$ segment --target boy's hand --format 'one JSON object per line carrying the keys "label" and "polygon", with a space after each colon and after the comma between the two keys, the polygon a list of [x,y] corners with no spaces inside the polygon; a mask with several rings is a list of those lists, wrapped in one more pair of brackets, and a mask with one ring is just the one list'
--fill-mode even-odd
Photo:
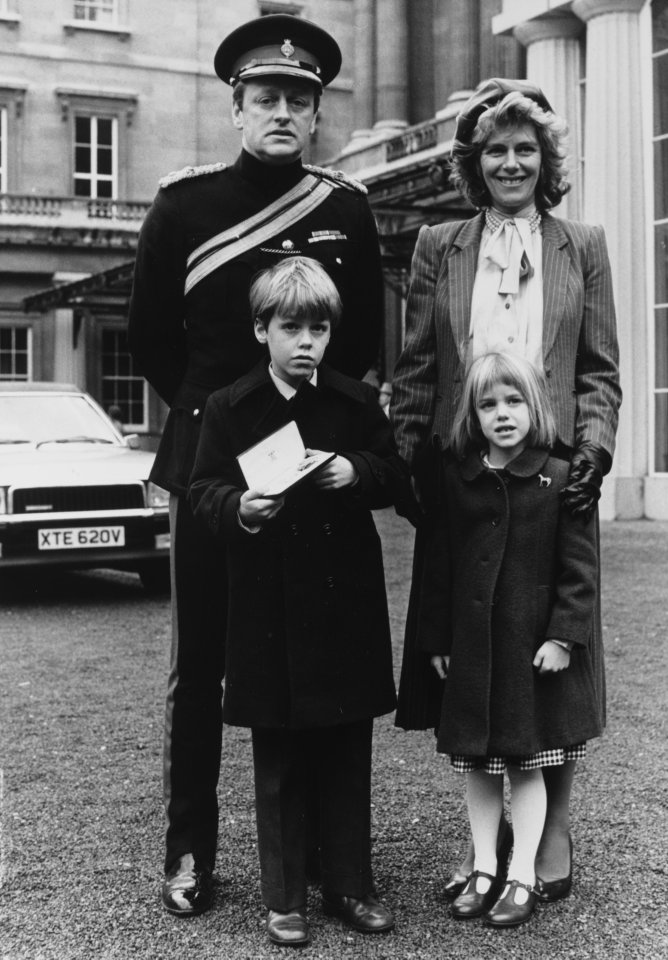
{"label": "boy's hand", "polygon": [[261,525],[276,515],[284,505],[284,497],[272,498],[267,498],[258,490],[248,490],[243,493],[238,508],[239,517],[244,525],[250,527]]}
{"label": "boy's hand", "polygon": [[538,669],[539,674],[555,673],[568,668],[570,661],[570,652],[560,645],[547,639],[541,646],[537,652],[533,662],[534,667]]}
{"label": "boy's hand", "polygon": [[[338,454],[334,459],[319,470],[313,477],[313,481],[320,490],[331,490],[340,489],[354,484],[358,477],[357,471],[351,462]],[[305,456],[309,457],[321,454],[324,452],[307,448]]]}
{"label": "boy's hand", "polygon": [[440,679],[446,679],[449,668],[450,656],[435,655],[431,657],[431,664],[436,671]]}

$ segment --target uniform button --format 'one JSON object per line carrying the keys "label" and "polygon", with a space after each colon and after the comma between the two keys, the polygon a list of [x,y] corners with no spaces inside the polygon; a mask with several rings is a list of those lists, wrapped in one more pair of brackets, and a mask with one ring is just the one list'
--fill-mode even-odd
{"label": "uniform button", "polygon": [[200,412],[200,408],[195,408],[193,411],[193,415],[196,416],[198,416]]}
{"label": "uniform button", "polygon": [[296,523],[292,522],[289,527],[290,531],[293,536],[297,536],[298,532],[298,528]]}
{"label": "uniform button", "polygon": [[333,588],[334,586],[334,581],[333,577],[329,576],[331,577],[327,577],[325,582],[327,587],[329,588]]}
{"label": "uniform button", "polygon": [[332,529],[331,524],[329,523],[324,523],[322,528],[324,533],[327,535],[331,535]]}
{"label": "uniform button", "polygon": [[515,342],[514,341],[514,337],[513,336],[509,336],[508,338],[508,342],[511,343]]}
{"label": "uniform button", "polygon": [[510,309],[510,304],[507,302],[505,305],[505,309],[508,310]]}
{"label": "uniform button", "polygon": [[492,522],[492,526],[498,526],[500,521],[499,522],[499,518],[495,518],[490,522]]}

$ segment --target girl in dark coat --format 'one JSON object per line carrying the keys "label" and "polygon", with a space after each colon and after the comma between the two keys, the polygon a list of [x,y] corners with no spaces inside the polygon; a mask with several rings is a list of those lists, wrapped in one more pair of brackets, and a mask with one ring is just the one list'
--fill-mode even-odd
{"label": "girl in dark coat", "polygon": [[[390,505],[409,492],[407,469],[397,453],[390,426],[370,386],[319,365],[340,310],[340,297],[323,267],[308,258],[291,257],[259,275],[250,290],[257,340],[268,345],[270,358],[230,386],[214,393],[207,404],[189,493],[195,514],[226,545],[229,575],[224,722],[252,728],[258,836],[263,900],[268,909],[267,930],[272,942],[294,946],[307,943],[305,853],[305,805],[313,766],[319,795],[324,909],[362,932],[375,933],[393,927],[392,913],[375,898],[370,861],[370,788],[372,719],[395,709],[390,633],[381,548],[370,510]],[[333,451],[336,458],[283,496],[270,498],[263,489],[247,490],[236,457],[292,420],[296,422],[308,452]]]}
{"label": "girl in dark coat", "polygon": [[[426,561],[420,604],[420,643],[445,683],[436,749],[450,755],[454,769],[467,774],[467,802],[475,851],[474,871],[451,909],[458,920],[481,916],[494,926],[513,926],[528,920],[535,906],[535,858],[545,819],[546,793],[542,769],[582,757],[586,740],[602,733],[589,648],[597,578],[595,520],[583,520],[562,507],[563,491],[568,483],[568,463],[549,455],[555,432],[542,374],[523,357],[495,352],[478,358],[471,366],[453,428],[450,451],[444,457],[441,470],[439,520]],[[503,800],[503,772],[510,778],[514,847],[504,886],[496,849]]]}

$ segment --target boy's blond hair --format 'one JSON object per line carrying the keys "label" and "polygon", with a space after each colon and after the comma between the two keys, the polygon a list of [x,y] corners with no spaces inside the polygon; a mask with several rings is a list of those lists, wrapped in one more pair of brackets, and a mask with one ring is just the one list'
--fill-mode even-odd
{"label": "boy's blond hair", "polygon": [[333,328],[339,323],[342,310],[341,298],[333,281],[325,269],[318,261],[302,256],[294,256],[283,259],[256,275],[251,285],[249,297],[252,317],[266,326],[274,315],[299,319],[328,320]]}

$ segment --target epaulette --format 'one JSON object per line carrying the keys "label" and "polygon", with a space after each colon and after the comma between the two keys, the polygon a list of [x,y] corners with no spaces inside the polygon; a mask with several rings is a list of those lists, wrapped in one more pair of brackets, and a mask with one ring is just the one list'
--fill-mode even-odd
{"label": "epaulette", "polygon": [[159,186],[163,188],[168,187],[183,180],[219,172],[226,168],[227,164],[222,162],[196,166],[187,166],[177,171],[173,171],[164,176],[159,179]]}
{"label": "epaulette", "polygon": [[330,169],[308,164],[304,164],[304,168],[310,172],[335,182],[337,184],[345,187],[350,190],[366,195],[368,191],[365,185],[361,182],[351,177],[341,170]]}

